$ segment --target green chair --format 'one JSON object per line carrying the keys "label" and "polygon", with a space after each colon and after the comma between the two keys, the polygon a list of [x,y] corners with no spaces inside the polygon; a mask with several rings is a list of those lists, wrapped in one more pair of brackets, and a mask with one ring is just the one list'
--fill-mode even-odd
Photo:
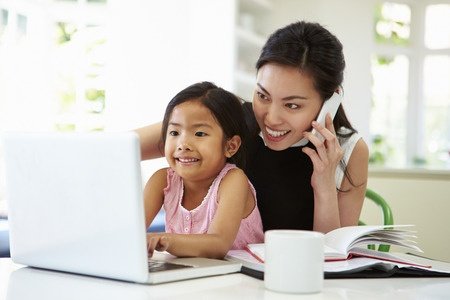
{"label": "green chair", "polygon": [[[372,200],[377,206],[381,207],[383,215],[383,224],[386,225],[393,225],[394,221],[392,211],[390,207],[383,197],[378,194],[372,190],[368,188],[367,187],[365,195],[365,198],[368,199]],[[390,247],[390,245],[385,245],[381,244],[378,248],[378,251],[387,252],[389,251]],[[369,245],[368,248],[374,250],[375,250],[375,245]],[[359,220],[358,225],[365,225],[365,223]]]}

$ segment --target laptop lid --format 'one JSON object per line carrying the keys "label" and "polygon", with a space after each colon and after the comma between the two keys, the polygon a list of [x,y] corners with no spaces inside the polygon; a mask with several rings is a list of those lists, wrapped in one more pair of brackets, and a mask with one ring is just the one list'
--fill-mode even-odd
{"label": "laptop lid", "polygon": [[145,282],[148,277],[144,213],[143,206],[139,143],[137,135],[128,133],[9,133],[3,136],[6,176],[8,215],[10,229],[11,257],[17,263],[38,267],[139,282]]}

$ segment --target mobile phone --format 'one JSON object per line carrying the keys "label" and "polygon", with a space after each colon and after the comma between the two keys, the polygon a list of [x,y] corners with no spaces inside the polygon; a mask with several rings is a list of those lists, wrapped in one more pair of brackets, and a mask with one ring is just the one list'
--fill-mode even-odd
{"label": "mobile phone", "polygon": [[[331,114],[333,120],[335,116],[340,104],[341,104],[343,98],[342,96],[342,92],[340,89],[338,94],[336,91],[328,100],[324,101],[324,102],[320,111],[316,119],[317,122],[323,126],[325,126],[325,120],[327,113]],[[292,145],[291,146],[291,147],[295,147],[302,146],[306,145],[309,141],[307,138],[303,138],[298,142]],[[319,138],[323,140],[323,136],[320,134],[314,129],[311,132]]]}

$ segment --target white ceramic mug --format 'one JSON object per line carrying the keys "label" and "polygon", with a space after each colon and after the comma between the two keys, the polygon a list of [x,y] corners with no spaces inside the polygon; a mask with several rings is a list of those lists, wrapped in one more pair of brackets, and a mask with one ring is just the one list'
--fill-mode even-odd
{"label": "white ceramic mug", "polygon": [[288,293],[313,293],[320,292],[323,287],[323,281],[324,275],[323,271],[324,263],[324,235],[320,232],[296,230],[270,230],[265,232],[265,266],[264,279],[265,287],[272,291]]}

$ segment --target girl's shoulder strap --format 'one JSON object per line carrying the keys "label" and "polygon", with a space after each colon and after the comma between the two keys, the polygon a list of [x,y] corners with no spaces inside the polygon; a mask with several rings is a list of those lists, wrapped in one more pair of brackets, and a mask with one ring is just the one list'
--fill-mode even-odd
{"label": "girl's shoulder strap", "polygon": [[234,164],[230,163],[226,163],[222,170],[221,170],[216,178],[213,183],[213,185],[215,184],[219,185],[221,180],[225,177],[228,172],[233,169],[235,169],[238,167]]}
{"label": "girl's shoulder strap", "polygon": [[220,185],[220,184],[222,180],[227,174],[230,170],[237,168],[237,166],[233,164],[229,163],[226,163],[225,165],[216,177],[212,183],[207,194],[206,198],[215,197],[215,194],[216,196],[219,189]]}

